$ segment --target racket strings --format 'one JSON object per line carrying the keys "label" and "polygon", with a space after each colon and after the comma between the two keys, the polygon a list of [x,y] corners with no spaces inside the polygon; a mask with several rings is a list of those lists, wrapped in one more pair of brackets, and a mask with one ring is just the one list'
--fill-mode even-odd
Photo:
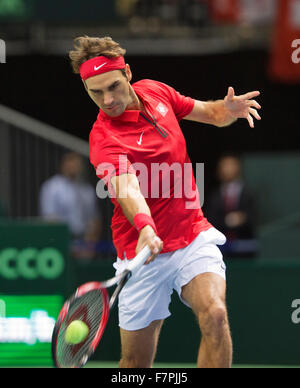
{"label": "racket strings", "polygon": [[[77,297],[71,305],[67,314],[61,326],[57,340],[57,361],[61,368],[66,368],[78,367],[85,364],[92,343],[96,335],[100,325],[103,313],[103,295],[101,290],[93,290],[78,298]],[[65,341],[65,336],[67,328],[73,320],[81,320],[89,327],[89,333],[87,338],[77,345],[71,345]]]}

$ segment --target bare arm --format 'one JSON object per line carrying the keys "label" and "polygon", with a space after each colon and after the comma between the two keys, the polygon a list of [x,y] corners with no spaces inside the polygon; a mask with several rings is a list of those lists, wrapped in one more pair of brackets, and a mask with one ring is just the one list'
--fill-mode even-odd
{"label": "bare arm", "polygon": [[[136,214],[143,213],[151,216],[151,213],[145,199],[140,190],[138,178],[133,174],[121,174],[123,175],[112,177],[111,182],[116,194],[116,198],[122,209],[124,214],[130,223],[133,225],[133,220]],[[148,244],[153,254],[146,262],[146,264],[152,261],[158,255],[162,248],[163,244],[150,225],[146,225],[140,232],[136,250],[137,254],[146,245]]]}
{"label": "bare arm", "polygon": [[232,116],[225,106],[224,100],[211,101],[205,102],[196,100],[192,112],[184,119],[213,125],[220,127],[228,126],[235,122],[237,119]]}
{"label": "bare arm", "polygon": [[239,96],[235,96],[234,88],[229,87],[227,96],[222,100],[204,102],[196,100],[193,110],[189,115],[184,118],[187,120],[195,121],[214,125],[220,127],[225,127],[230,125],[235,122],[239,118],[243,118],[247,119],[251,128],[254,127],[253,115],[257,120],[261,119],[256,109],[261,109],[261,106],[256,101],[252,99],[260,95],[259,91],[252,92]]}

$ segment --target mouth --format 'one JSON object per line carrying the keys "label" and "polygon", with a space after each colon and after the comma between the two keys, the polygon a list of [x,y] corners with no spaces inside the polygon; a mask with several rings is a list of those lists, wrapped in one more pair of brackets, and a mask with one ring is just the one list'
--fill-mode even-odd
{"label": "mouth", "polygon": [[110,111],[114,111],[119,105],[120,104],[117,104],[111,107],[107,107],[106,110],[112,112]]}

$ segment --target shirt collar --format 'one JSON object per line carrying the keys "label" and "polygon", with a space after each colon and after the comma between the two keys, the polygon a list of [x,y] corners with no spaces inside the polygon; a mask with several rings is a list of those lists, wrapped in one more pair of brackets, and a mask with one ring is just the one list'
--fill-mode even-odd
{"label": "shirt collar", "polygon": [[[139,110],[125,110],[121,115],[116,117],[112,117],[106,114],[104,111],[100,110],[100,116],[102,119],[115,121],[132,122],[138,122],[140,112],[142,112]],[[134,83],[132,86],[135,92],[145,105],[145,102],[149,102],[147,96],[144,95],[140,90],[136,90]]]}
{"label": "shirt collar", "polygon": [[116,121],[133,122],[137,122],[139,118],[140,111],[138,110],[126,110],[120,115],[116,117],[112,117],[106,114],[104,111],[100,110],[100,116],[102,119]]}

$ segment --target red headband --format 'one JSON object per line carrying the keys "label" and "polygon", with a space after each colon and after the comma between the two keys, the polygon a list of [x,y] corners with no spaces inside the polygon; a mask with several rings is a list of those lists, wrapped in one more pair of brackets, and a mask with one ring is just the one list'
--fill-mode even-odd
{"label": "red headband", "polygon": [[108,58],[104,56],[99,56],[86,61],[80,67],[80,74],[82,79],[85,80],[91,77],[111,71],[115,70],[124,69],[125,67],[125,62],[123,56],[116,57],[112,58]]}

